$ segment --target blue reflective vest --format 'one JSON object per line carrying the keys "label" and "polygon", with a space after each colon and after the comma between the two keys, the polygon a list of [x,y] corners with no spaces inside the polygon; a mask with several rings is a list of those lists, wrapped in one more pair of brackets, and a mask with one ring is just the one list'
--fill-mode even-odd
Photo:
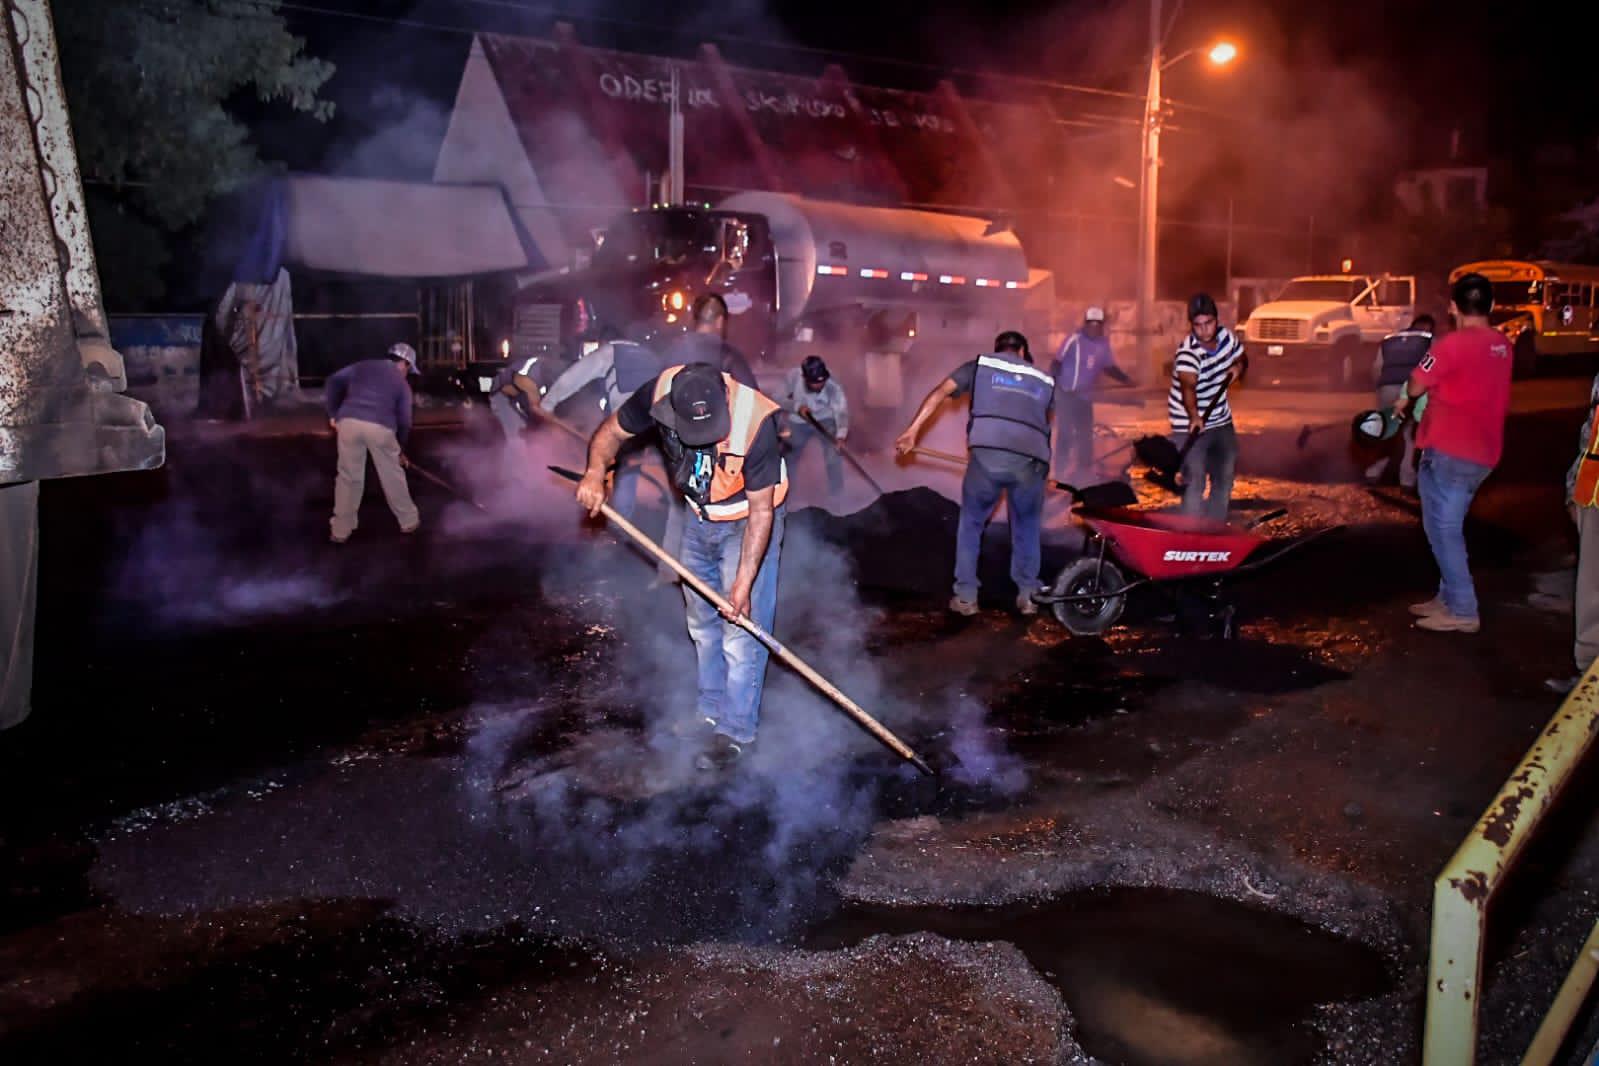
{"label": "blue reflective vest", "polygon": [[1380,347],[1381,359],[1381,369],[1377,384],[1381,386],[1404,384],[1429,351],[1433,334],[1419,330],[1403,330],[1390,335],[1383,340]]}
{"label": "blue reflective vest", "polygon": [[614,403],[623,401],[639,388],[656,377],[664,367],[662,360],[649,348],[630,341],[617,340],[612,342],[613,362],[607,383],[609,396],[621,398]]}
{"label": "blue reflective vest", "polygon": [[990,448],[1012,452],[1047,463],[1050,459],[1050,422],[1055,383],[1050,375],[1010,353],[995,353],[978,357],[974,377],[968,433],[968,446]]}

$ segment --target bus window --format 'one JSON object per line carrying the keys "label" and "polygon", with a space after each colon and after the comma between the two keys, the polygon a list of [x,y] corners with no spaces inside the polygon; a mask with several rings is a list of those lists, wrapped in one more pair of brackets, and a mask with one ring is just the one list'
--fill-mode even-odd
{"label": "bus window", "polygon": [[1494,302],[1496,306],[1507,307],[1519,307],[1536,306],[1543,302],[1543,283],[1538,281],[1501,281],[1492,283]]}

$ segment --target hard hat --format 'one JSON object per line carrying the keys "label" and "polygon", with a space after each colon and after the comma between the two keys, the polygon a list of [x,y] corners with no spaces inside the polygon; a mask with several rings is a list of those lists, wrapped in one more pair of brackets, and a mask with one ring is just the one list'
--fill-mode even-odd
{"label": "hard hat", "polygon": [[391,346],[387,353],[389,358],[407,363],[411,373],[418,373],[417,356],[415,350],[409,344],[402,342]]}
{"label": "hard hat", "polygon": [[1103,323],[1106,317],[1104,309],[1099,306],[1089,306],[1084,313],[1084,322],[1098,322]]}

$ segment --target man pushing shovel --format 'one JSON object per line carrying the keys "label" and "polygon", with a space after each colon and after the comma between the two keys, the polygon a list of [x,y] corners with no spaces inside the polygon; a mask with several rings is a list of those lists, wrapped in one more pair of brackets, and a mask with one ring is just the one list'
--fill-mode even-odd
{"label": "man pushing shovel", "polygon": [[710,733],[711,747],[697,762],[701,769],[722,769],[738,761],[755,741],[768,655],[768,648],[730,618],[747,617],[768,633],[773,625],[788,479],[778,446],[777,403],[707,363],[670,366],[634,392],[596,431],[590,441],[586,469],[577,491],[578,502],[594,516],[606,501],[606,474],[627,439],[656,429],[674,487],[688,503],[680,563],[727,600],[731,615],[724,615],[692,589],[684,588],[687,625],[698,659],[697,724]]}

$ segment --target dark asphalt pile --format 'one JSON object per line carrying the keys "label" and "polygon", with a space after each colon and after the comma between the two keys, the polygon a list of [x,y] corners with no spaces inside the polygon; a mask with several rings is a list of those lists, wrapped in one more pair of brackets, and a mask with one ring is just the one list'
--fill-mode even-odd
{"label": "dark asphalt pile", "polygon": [[[953,573],[959,505],[930,488],[917,488],[886,493],[864,509],[841,517],[819,508],[806,508],[789,515],[789,526],[842,549],[851,557],[860,591],[867,599],[942,598],[948,595]],[[1009,530],[1002,507],[987,529],[979,569],[984,602],[1000,603],[1014,598],[1015,588],[1009,577]],[[1046,528],[1043,572],[1047,577],[1065,563],[1065,553],[1050,544],[1050,534]]]}
{"label": "dark asphalt pile", "polygon": [[845,550],[854,561],[856,575],[862,587],[879,593],[924,595],[948,585],[954,562],[954,544],[959,513],[958,505],[931,489],[917,488],[885,494],[864,509],[841,517],[819,508],[806,508],[790,515],[789,527]]}

